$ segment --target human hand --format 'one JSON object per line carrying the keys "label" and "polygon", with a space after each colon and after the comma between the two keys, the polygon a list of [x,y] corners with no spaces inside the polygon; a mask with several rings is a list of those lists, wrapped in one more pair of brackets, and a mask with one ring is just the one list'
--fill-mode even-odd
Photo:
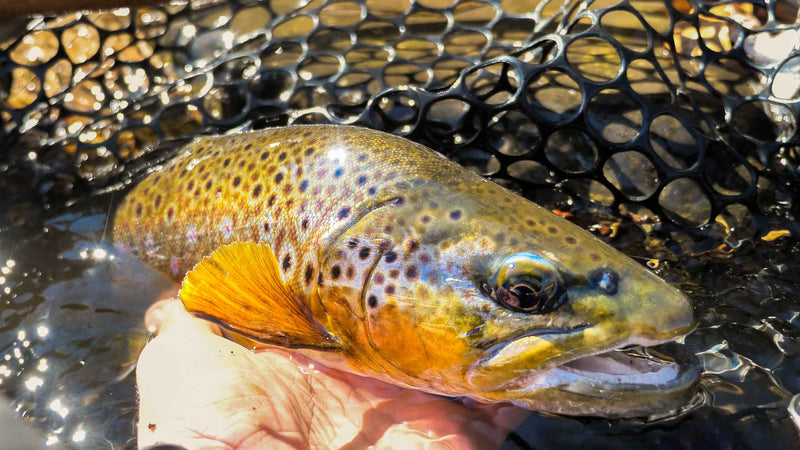
{"label": "human hand", "polygon": [[290,351],[275,349],[253,352],[222,337],[217,326],[189,315],[178,300],[164,300],[151,307],[146,318],[148,325],[158,328],[158,335],[143,350],[137,365],[137,382],[140,398],[138,441],[140,448],[159,443],[195,448],[295,448],[328,447],[426,448],[433,447],[473,448],[499,447],[505,437],[530,413],[523,409],[506,405],[467,406],[463,403],[324,367]]}

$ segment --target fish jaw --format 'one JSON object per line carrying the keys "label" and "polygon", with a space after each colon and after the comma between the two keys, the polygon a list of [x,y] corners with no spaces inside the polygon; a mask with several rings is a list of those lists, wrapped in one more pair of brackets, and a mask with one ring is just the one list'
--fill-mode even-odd
{"label": "fish jaw", "polygon": [[667,355],[643,347],[654,346],[679,339],[693,330],[695,321],[689,299],[679,291],[638,266],[633,266],[621,275],[619,289],[612,295],[584,286],[567,290],[572,326],[568,328],[540,330],[519,334],[490,347],[482,358],[471,367],[466,376],[468,383],[482,393],[478,396],[496,401],[506,400],[528,408],[570,415],[589,415],[613,418],[650,415],[678,408],[686,403],[694,392],[699,379],[699,371],[693,356],[678,346],[667,346]]}

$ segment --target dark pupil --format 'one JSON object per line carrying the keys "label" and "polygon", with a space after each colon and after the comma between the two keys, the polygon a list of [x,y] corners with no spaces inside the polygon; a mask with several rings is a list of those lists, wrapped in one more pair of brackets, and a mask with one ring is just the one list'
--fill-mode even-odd
{"label": "dark pupil", "polygon": [[530,310],[540,307],[546,299],[547,295],[541,286],[524,283],[520,283],[513,286],[508,290],[509,294],[507,302],[511,306],[525,310]]}

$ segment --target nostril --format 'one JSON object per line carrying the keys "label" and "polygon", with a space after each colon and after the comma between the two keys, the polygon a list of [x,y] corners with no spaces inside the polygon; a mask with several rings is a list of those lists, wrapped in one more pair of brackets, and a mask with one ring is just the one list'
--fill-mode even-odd
{"label": "nostril", "polygon": [[589,274],[588,280],[590,285],[594,288],[599,289],[610,295],[616,294],[619,280],[619,275],[613,270],[606,268],[602,268],[596,270]]}

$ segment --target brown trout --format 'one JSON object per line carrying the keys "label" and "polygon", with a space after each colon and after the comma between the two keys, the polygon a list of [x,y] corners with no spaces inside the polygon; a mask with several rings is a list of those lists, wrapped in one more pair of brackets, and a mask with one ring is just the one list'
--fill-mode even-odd
{"label": "brown trout", "polygon": [[648,346],[681,338],[693,328],[693,312],[688,298],[649,271],[575,225],[415,143],[381,132],[346,126],[296,126],[221,137],[202,137],[184,147],[179,155],[135,186],[116,210],[112,232],[117,247],[184,281],[180,294],[186,309],[254,342],[297,349],[336,367],[435,394],[470,397],[483,401],[508,401],[532,409],[572,415],[627,416],[645,415],[680,406],[690,394],[698,374],[692,366],[619,349],[635,345]]}

